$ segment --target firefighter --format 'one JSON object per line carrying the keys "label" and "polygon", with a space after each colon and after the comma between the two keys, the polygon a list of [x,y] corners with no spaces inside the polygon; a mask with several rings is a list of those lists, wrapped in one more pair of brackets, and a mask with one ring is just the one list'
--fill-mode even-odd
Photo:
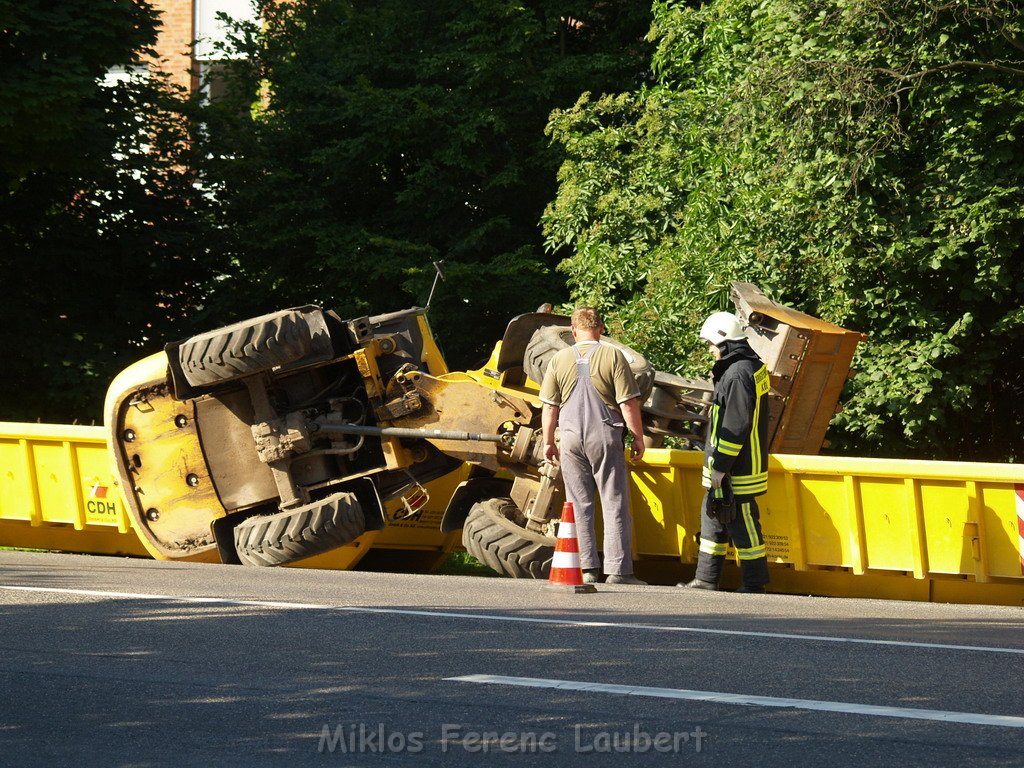
{"label": "firefighter", "polygon": [[[594,524],[595,489],[601,496],[604,527],[604,568],[607,584],[645,584],[633,574],[632,545],[632,521],[629,509],[628,477],[624,453],[624,429],[632,433],[631,461],[639,461],[644,452],[643,431],[639,399],[640,391],[623,351],[600,341],[604,326],[597,312],[591,307],[579,307],[571,315],[571,330],[576,344],[556,353],[549,364],[542,383],[540,398],[544,404],[542,418],[546,461],[560,462],[567,498],[574,506],[583,578],[586,583],[598,582],[601,571]],[[559,444],[554,443],[556,425],[559,429]]]}
{"label": "firefighter", "polygon": [[701,482],[706,490],[702,507],[699,554],[695,578],[678,586],[710,590],[717,590],[729,539],[734,544],[740,561],[742,580],[741,592],[763,593],[768,580],[767,561],[756,498],[767,491],[768,407],[769,374],[762,361],[752,349],[737,317],[727,312],[716,312],[706,319],[699,334],[715,359],[712,370],[714,388]]}

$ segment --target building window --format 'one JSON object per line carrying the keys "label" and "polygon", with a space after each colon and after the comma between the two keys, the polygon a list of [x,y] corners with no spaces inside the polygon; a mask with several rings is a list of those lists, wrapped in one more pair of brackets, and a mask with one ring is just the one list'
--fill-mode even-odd
{"label": "building window", "polygon": [[238,57],[230,50],[228,41],[231,32],[230,21],[255,23],[259,20],[252,0],[194,0],[194,19],[196,39],[194,50],[194,57],[199,78],[199,88],[205,99],[216,100],[224,95],[226,87],[223,61]]}

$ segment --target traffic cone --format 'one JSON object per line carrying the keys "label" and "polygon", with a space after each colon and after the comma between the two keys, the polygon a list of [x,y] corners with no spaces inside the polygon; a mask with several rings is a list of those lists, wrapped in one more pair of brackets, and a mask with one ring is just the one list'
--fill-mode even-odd
{"label": "traffic cone", "polygon": [[579,548],[575,525],[575,519],[572,501],[564,504],[556,542],[547,588],[578,593],[592,593],[598,591],[593,584],[584,584],[579,554]]}

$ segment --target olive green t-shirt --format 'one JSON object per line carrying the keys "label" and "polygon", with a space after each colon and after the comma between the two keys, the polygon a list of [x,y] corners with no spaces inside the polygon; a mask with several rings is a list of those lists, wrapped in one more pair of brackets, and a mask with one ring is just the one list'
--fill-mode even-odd
{"label": "olive green t-shirt", "polygon": [[[605,404],[618,410],[618,405],[640,395],[639,388],[623,351],[609,344],[584,341],[576,344],[583,355],[596,344],[597,348],[589,353],[591,378],[592,383]],[[553,406],[561,406],[568,398],[577,383],[576,354],[572,346],[556,353],[548,365],[540,391],[540,401]]]}

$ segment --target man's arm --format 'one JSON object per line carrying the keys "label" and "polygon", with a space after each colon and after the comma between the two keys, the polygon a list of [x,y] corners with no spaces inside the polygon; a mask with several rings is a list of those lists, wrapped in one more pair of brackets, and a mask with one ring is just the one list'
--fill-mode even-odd
{"label": "man's arm", "polygon": [[644,436],[639,398],[633,398],[624,402],[620,406],[626,426],[633,435],[633,442],[631,448],[631,461],[636,462],[641,460],[645,452]]}
{"label": "man's arm", "polygon": [[559,406],[552,405],[544,403],[542,411],[542,431],[544,443],[544,451],[545,459],[550,462],[558,461],[559,456],[559,451],[555,441],[555,430],[558,423],[559,411]]}

